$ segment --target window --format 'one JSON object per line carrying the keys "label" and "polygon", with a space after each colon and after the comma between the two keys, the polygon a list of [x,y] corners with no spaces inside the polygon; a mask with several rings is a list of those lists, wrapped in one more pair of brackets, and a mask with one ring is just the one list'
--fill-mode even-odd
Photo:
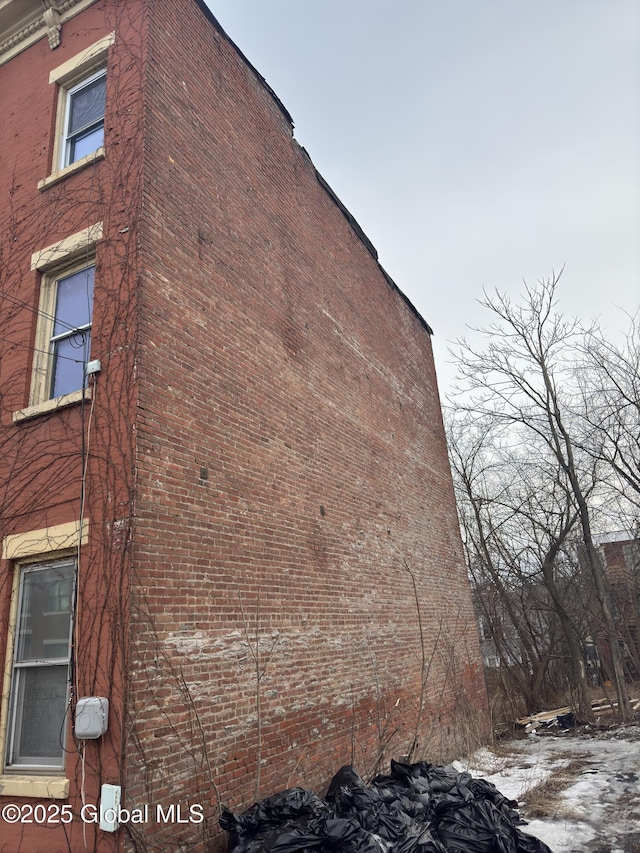
{"label": "window", "polygon": [[104,139],[106,100],[107,64],[109,49],[115,40],[115,33],[112,32],[52,70],[49,76],[49,83],[57,88],[56,125],[50,174],[38,183],[38,189],[44,190],[105,156]]}
{"label": "window", "polygon": [[95,152],[103,146],[106,86],[106,69],[101,69],[71,88],[65,90],[65,110],[61,154],[60,169],[68,166]]}
{"label": "window", "polygon": [[2,538],[1,556],[15,566],[0,709],[0,765],[4,765],[4,772],[0,774],[0,791],[6,796],[64,799],[68,798],[70,783],[62,771],[64,735],[66,731],[67,690],[74,595],[75,557],[78,547],[87,544],[90,524],[88,518],[12,534]]}
{"label": "window", "polygon": [[95,267],[92,265],[53,280],[47,286],[55,288],[55,308],[52,320],[52,331],[49,347],[50,362],[47,380],[49,384],[47,400],[83,389],[86,379],[86,364],[89,358],[94,275]]}
{"label": "window", "polygon": [[40,315],[40,325],[35,355],[34,384],[32,391],[32,403],[39,403],[83,390],[86,379],[86,364],[89,359],[94,277],[95,265],[86,266],[43,276]]}
{"label": "window", "polygon": [[99,222],[83,230],[34,253],[31,259],[31,269],[40,273],[40,295],[35,339],[33,349],[32,379],[28,407],[13,413],[14,423],[81,401],[90,395],[90,389],[86,387],[86,366],[90,356],[96,246],[103,233],[103,223]]}
{"label": "window", "polygon": [[65,740],[72,619],[73,582],[75,563],[70,558],[51,563],[27,565],[20,569],[17,616],[11,679],[5,769],[44,768],[63,769]]}

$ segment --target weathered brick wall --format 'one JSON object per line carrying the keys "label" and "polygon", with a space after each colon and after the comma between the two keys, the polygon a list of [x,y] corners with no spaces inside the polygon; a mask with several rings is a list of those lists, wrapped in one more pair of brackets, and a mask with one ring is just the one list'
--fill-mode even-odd
{"label": "weathered brick wall", "polygon": [[[104,366],[94,389],[86,497],[92,537],[83,555],[77,686],[80,693],[108,695],[113,703],[110,735],[87,749],[86,794],[95,803],[100,783],[125,781],[126,804],[204,804],[208,824],[129,826],[132,843],[208,837],[215,829],[217,798],[236,809],[252,801],[261,758],[259,796],[290,784],[321,785],[339,765],[352,760],[363,774],[373,769],[379,756],[403,755],[418,733],[419,754],[434,760],[454,751],[484,696],[478,673],[478,651],[448,472],[429,336],[316,178],[312,164],[291,137],[287,115],[192,0],[149,1],[144,19],[139,3],[111,0],[95,4],[63,27],[63,44],[53,53],[43,40],[0,69],[3,116],[0,182],[11,202],[2,211],[2,290],[13,299],[2,303],[2,535],[70,521],[80,513],[81,437],[89,422],[75,407],[15,427],[10,413],[26,405],[39,284],[29,265],[31,252],[101,219],[106,236],[98,248],[93,353]],[[56,89],[48,84],[49,71],[112,29],[117,35],[108,66],[106,160],[40,193],[36,183],[50,171]],[[122,745],[121,680],[127,654],[129,524],[134,503],[137,517],[129,681],[128,740]],[[23,850],[52,849],[65,833],[26,827],[16,839]],[[2,565],[0,647],[6,638],[12,567]],[[142,351],[134,371],[138,271],[142,282]],[[71,802],[78,811],[79,755],[70,753]],[[85,849],[78,820],[71,831],[71,848]],[[130,760],[127,780],[117,768],[124,747]],[[99,849],[110,849],[117,837],[97,834]],[[145,25],[152,30],[151,50],[145,67]],[[139,112],[144,105],[147,134],[140,137]],[[137,446],[137,490],[130,480]],[[137,376],[142,388],[134,424]]]}
{"label": "weathered brick wall", "polygon": [[[215,829],[216,794],[233,809],[290,784],[319,786],[342,764],[353,761],[363,774],[374,769],[379,754],[400,756],[410,748],[420,718],[418,756],[439,760],[460,748],[477,709],[482,717],[485,699],[476,629],[464,567],[441,420],[430,339],[423,323],[381,273],[379,266],[316,177],[312,163],[291,136],[287,115],[193,0],[153,0],[148,4],[150,33],[146,112],[142,244],[140,385],[130,714],[134,733],[129,750],[127,802],[203,803]],[[166,830],[193,839],[203,827],[155,827],[140,831],[159,844]],[[422,666],[428,673],[421,701]]]}

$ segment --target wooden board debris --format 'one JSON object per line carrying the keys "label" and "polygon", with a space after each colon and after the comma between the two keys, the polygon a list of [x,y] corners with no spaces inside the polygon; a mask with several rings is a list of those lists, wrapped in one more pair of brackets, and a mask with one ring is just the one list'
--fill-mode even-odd
{"label": "wooden board debris", "polygon": [[573,710],[569,705],[564,707],[527,716],[517,720],[517,724],[523,726],[538,722],[538,723],[547,722],[561,715],[569,713]]}
{"label": "wooden board debris", "polygon": [[[573,708],[569,706],[563,707],[526,716],[516,720],[516,724],[520,726],[533,728],[537,725],[542,725],[550,722],[559,717],[573,712]],[[618,704],[616,700],[599,699],[592,702],[592,711],[597,718],[617,709]],[[630,699],[632,709],[637,712],[640,708],[640,699]]]}

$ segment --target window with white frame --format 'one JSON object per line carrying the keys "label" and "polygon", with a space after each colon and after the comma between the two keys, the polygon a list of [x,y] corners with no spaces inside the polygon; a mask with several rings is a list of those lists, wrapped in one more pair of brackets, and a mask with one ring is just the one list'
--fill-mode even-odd
{"label": "window with white frame", "polygon": [[95,264],[85,265],[81,264],[45,274],[42,278],[39,321],[34,362],[34,378],[31,401],[32,405],[83,390],[86,382],[86,365],[90,357],[91,329]]}
{"label": "window with white frame", "polygon": [[103,146],[106,88],[106,69],[101,69],[71,87],[64,89],[64,98],[65,104],[59,168],[64,168],[95,152]]}
{"label": "window with white frame", "polygon": [[20,566],[10,693],[5,764],[5,770],[46,769],[63,769],[66,733],[72,618],[72,610],[75,563],[71,557],[53,562]]}
{"label": "window with white frame", "polygon": [[102,159],[105,155],[104,141],[108,52],[115,39],[115,33],[111,32],[52,70],[49,76],[49,83],[56,86],[58,94],[51,174],[38,183],[39,189],[43,190],[90,164]]}

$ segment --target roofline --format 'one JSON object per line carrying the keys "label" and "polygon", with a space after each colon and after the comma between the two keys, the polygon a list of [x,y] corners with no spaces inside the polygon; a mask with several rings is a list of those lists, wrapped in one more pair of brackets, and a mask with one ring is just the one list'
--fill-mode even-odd
{"label": "roofline", "polygon": [[600,534],[594,534],[593,539],[595,544],[600,547],[606,544],[620,544],[637,543],[640,541],[637,534],[635,534],[630,530],[618,530],[614,531],[611,531]]}
{"label": "roofline", "polygon": [[[392,290],[396,291],[425,329],[429,335],[433,335],[433,330],[413,304],[382,266],[379,261],[379,257],[376,249],[359,224],[317,169],[314,167],[315,174],[318,181],[342,213],[349,223],[356,235],[364,245],[377,263],[379,269]],[[305,149],[302,150],[309,156]]]}
{"label": "roofline", "polygon": [[293,136],[294,123],[293,118],[275,92],[265,79],[236,44],[230,37],[221,25],[210,9],[203,0],[194,0],[204,14],[228,42],[239,56],[243,62],[247,65],[271,97],[290,125]]}
{"label": "roofline", "polygon": [[[309,159],[313,167],[318,182],[323,188],[342,213],[356,235],[361,241],[377,263],[382,274],[392,289],[397,292],[410,310],[429,334],[434,335],[431,327],[409,299],[379,263],[377,251],[357,221],[313,164],[312,160],[305,148],[300,146],[301,150]],[[228,42],[242,60],[253,73],[264,88],[271,97],[290,125],[292,138],[293,136],[294,122],[292,117],[273,89],[226,32],[210,9],[203,0],[194,0],[202,12]]]}

